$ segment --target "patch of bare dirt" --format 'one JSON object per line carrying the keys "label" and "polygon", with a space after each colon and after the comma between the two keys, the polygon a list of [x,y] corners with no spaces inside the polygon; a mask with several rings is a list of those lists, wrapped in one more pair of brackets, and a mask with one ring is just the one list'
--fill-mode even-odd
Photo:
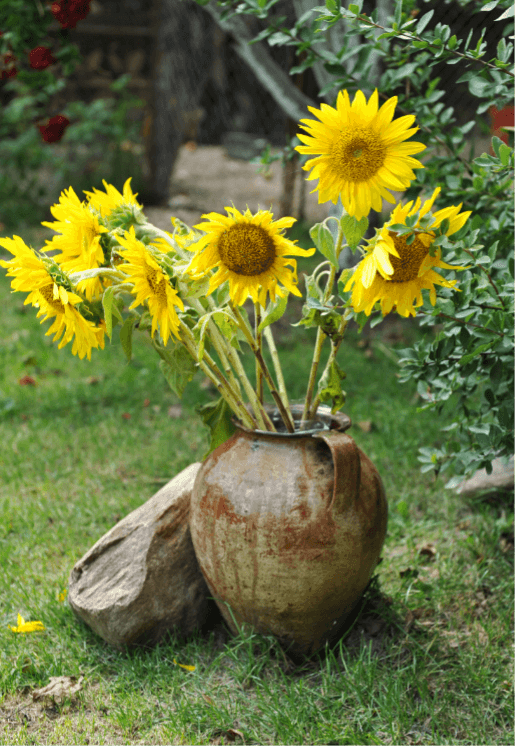
{"label": "patch of bare dirt", "polygon": [[[241,211],[248,206],[253,214],[259,209],[272,210],[275,218],[279,218],[279,208],[282,195],[282,168],[279,160],[270,165],[268,177],[258,173],[259,167],[244,160],[230,158],[223,146],[194,146],[187,144],[181,148],[175,167],[172,180],[172,189],[169,207],[145,207],[145,213],[151,223],[164,230],[171,230],[171,216],[175,216],[189,225],[199,222],[201,215],[212,211],[225,214],[224,207],[233,205]],[[317,182],[305,180],[306,172],[296,175],[294,217],[300,204],[300,191],[304,189],[305,219],[312,224],[323,220],[328,216],[329,204],[318,204],[317,193],[311,194]]]}

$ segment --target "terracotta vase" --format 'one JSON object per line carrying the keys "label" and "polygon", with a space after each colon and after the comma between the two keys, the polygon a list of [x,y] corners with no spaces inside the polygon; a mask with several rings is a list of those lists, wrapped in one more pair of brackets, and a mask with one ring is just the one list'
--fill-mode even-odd
{"label": "terracotta vase", "polygon": [[[195,552],[207,584],[231,630],[237,632],[236,625],[250,625],[256,632],[274,635],[291,654],[310,655],[339,633],[364,591],[378,562],[387,527],[387,503],[381,478],[371,461],[345,432],[351,423],[349,417],[321,406],[314,423],[295,433],[253,431],[239,425],[234,435],[209,455],[198,472],[192,492],[190,526]],[[302,417],[302,406],[291,406],[294,419]],[[275,423],[280,423],[274,408],[269,411]]]}

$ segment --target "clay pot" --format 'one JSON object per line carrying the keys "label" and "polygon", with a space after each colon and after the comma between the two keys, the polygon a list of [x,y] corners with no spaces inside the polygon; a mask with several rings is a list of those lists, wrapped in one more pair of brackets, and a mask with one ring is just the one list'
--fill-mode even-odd
{"label": "clay pot", "polygon": [[[310,655],[339,633],[363,593],[378,562],[387,527],[387,503],[380,476],[371,461],[345,432],[351,423],[349,417],[321,406],[315,422],[294,434],[253,431],[239,425],[234,435],[209,455],[198,472],[192,492],[190,526],[195,553],[208,586],[231,630],[235,633],[238,626],[249,625],[258,633],[274,635],[291,654]],[[291,406],[294,420],[302,416],[302,406]],[[272,407],[269,412],[275,420],[276,411]]]}

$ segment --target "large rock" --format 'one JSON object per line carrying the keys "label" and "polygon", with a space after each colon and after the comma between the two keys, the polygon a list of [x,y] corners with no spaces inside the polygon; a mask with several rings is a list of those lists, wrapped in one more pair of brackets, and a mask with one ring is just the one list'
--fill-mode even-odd
{"label": "large rock", "polygon": [[201,464],[193,463],[181,472],[143,505],[129,514],[101,538],[76,564],[70,574],[68,599],[72,608],[95,632],[112,645],[121,648],[128,645],[156,643],[169,630],[185,638],[196,629],[203,630],[217,617],[215,604],[208,600],[210,593],[200,571],[191,540],[189,525],[190,496],[196,475]]}
{"label": "large rock", "polygon": [[493,470],[490,475],[483,469],[478,471],[469,479],[460,484],[456,491],[462,496],[470,497],[479,494],[487,494],[499,490],[506,490],[513,489],[515,481],[514,468],[514,455],[510,460],[505,462],[501,458],[496,458],[492,463]]}

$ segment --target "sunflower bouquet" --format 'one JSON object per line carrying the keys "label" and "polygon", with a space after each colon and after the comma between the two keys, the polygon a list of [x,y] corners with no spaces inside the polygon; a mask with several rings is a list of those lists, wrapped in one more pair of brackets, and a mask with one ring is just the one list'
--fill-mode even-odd
{"label": "sunflower bouquet", "polygon": [[[348,321],[379,309],[383,316],[394,310],[406,318],[423,304],[422,290],[428,290],[431,304],[436,304],[436,285],[454,290],[457,280],[444,278],[437,269],[463,269],[441,260],[441,247],[466,223],[470,212],[460,213],[462,204],[431,212],[440,187],[427,199],[397,204],[387,221],[360,249],[362,258],[354,268],[340,273],[339,254],[346,244],[354,253],[367,230],[369,210],[381,211],[382,199],[396,203],[391,191],[405,191],[423,164],[413,157],[426,147],[410,139],[417,131],[412,114],[394,119],[397,97],[391,97],[379,108],[377,91],[367,100],[359,90],[351,103],[347,91],[341,91],[335,108],[325,104],[310,110],[317,119],[302,120],[299,152],[312,157],[302,167],[310,172],[308,179],[317,179],[318,202],[342,203],[342,216],[330,217],[309,232],[316,247],[305,251],[283,233],[296,222],[290,216],[274,220],[271,211],[242,212],[233,207],[225,208],[227,215],[208,213],[193,229],[173,217],[172,232],[164,232],[148,222],[127,179],[122,192],[104,182],[105,191],[93,189],[82,202],[70,186],[50,209],[56,221],[42,223],[57,232],[41,251],[33,250],[18,236],[0,239],[0,243],[14,258],[0,263],[8,271],[13,291],[30,292],[24,303],[38,307],[37,317],[55,318],[47,334],[60,340],[59,349],[72,341],[72,353],[90,359],[92,348],[104,348],[106,335],[111,341],[114,325],[120,325],[120,342],[129,359],[133,330],[147,331],[168,382],[179,397],[199,369],[218,389],[221,399],[199,410],[212,432],[211,450],[230,435],[232,414],[250,429],[293,432],[311,424],[321,403],[330,403],[334,413],[345,403],[341,382],[345,374],[336,361]],[[300,297],[295,256],[312,256],[317,248],[325,259],[305,280],[306,296],[299,325],[318,328],[301,421],[295,423],[271,326],[284,314],[290,293]],[[249,381],[240,356],[243,343],[249,347],[255,357],[255,386]],[[330,343],[329,358],[317,385],[317,372],[326,338]],[[276,421],[265,406],[265,387],[269,390],[280,415]],[[244,305],[250,297],[255,313],[251,322]],[[264,345],[269,349],[273,373],[264,357]]]}

